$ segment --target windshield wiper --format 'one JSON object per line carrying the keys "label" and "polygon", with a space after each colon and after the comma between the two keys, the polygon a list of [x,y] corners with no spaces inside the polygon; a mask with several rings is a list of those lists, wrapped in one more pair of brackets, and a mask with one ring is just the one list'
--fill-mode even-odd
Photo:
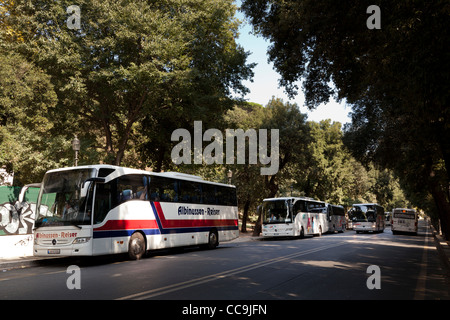
{"label": "windshield wiper", "polygon": [[83,228],[79,225],[78,224],[76,221],[70,221],[70,224],[80,229],[81,229]]}

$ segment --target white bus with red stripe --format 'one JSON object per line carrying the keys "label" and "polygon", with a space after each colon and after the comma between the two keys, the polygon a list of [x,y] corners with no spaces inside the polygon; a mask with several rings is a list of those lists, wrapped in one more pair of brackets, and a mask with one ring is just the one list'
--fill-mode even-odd
{"label": "white bus with red stripe", "polygon": [[131,258],[139,260],[146,251],[181,246],[202,245],[213,249],[222,241],[232,240],[239,236],[238,225],[238,213],[235,187],[230,185],[205,181],[199,177],[178,173],[158,173],[107,165],[91,165],[51,170],[45,174],[39,195],[36,213],[34,255],[39,256],[85,256],[124,253],[128,252]]}

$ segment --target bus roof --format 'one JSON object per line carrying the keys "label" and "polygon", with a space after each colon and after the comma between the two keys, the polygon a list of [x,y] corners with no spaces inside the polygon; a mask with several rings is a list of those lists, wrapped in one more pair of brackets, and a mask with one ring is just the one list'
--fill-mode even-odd
{"label": "bus roof", "polygon": [[177,178],[175,179],[194,181],[236,188],[234,185],[227,184],[209,181],[203,179],[202,177],[183,173],[177,172],[154,172],[138,169],[117,166],[105,164],[98,164],[94,165],[88,165],[72,167],[68,167],[56,169],[49,170],[48,173],[66,171],[72,170],[87,169],[108,169],[115,170],[108,175],[109,179],[107,180],[113,179],[122,175],[131,174],[142,174],[160,176],[171,178]]}
{"label": "bus roof", "polygon": [[338,205],[329,203],[326,204],[333,206],[334,207],[338,207],[345,208],[341,205]]}
{"label": "bus roof", "polygon": [[267,198],[262,200],[264,201],[268,201],[285,200],[293,199],[298,200],[306,200],[311,201],[325,203],[322,201],[307,197],[277,197],[275,198]]}

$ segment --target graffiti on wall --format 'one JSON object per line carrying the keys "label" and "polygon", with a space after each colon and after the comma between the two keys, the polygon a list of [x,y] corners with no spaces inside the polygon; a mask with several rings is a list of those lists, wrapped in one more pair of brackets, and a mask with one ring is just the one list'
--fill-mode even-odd
{"label": "graffiti on wall", "polygon": [[0,235],[15,235],[32,234],[33,227],[35,218],[35,209],[34,211],[35,204],[31,204],[26,202],[22,202],[16,201],[16,203],[12,204],[8,202],[6,203],[0,204]]}

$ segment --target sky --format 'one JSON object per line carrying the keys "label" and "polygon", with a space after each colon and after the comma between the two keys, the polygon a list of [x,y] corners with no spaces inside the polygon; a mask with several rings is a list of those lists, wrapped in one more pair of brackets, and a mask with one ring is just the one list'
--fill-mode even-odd
{"label": "sky", "polygon": [[[320,120],[329,119],[340,122],[341,124],[350,123],[352,118],[348,115],[352,108],[344,103],[338,103],[331,99],[329,103],[318,106],[315,110],[311,111],[304,105],[304,97],[300,84],[297,96],[291,100],[288,97],[283,88],[279,88],[278,81],[280,77],[277,72],[273,69],[273,63],[268,64],[267,47],[271,44],[260,36],[253,35],[251,26],[239,10],[236,15],[238,19],[242,21],[239,38],[236,40],[247,52],[250,51],[251,55],[247,58],[248,63],[257,63],[257,66],[253,69],[254,73],[253,82],[245,81],[244,83],[251,92],[244,96],[245,101],[258,103],[264,106],[269,102],[272,97],[281,98],[285,102],[295,103],[300,107],[300,111],[309,115],[307,120],[319,122]],[[237,1],[237,5],[240,6],[240,1]]]}

